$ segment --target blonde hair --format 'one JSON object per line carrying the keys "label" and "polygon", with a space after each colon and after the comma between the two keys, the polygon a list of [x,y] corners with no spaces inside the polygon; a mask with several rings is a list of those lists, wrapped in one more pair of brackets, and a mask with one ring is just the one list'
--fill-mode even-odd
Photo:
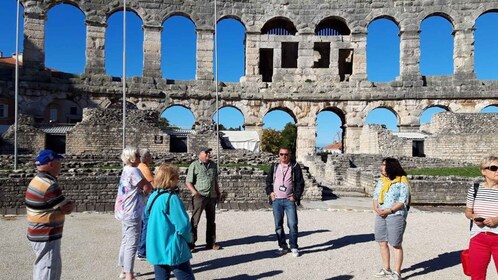
{"label": "blonde hair", "polygon": [[172,185],[176,182],[174,181],[178,182],[179,178],[179,171],[177,167],[173,165],[162,163],[157,169],[156,176],[155,174],[154,181],[154,187],[157,189],[164,189],[177,187],[176,185]]}
{"label": "blonde hair", "polygon": [[125,165],[127,165],[131,163],[136,161],[138,155],[139,156],[140,156],[139,151],[137,148],[133,147],[128,147],[124,148],[121,155],[121,159]]}
{"label": "blonde hair", "polygon": [[494,155],[489,155],[491,156],[484,157],[481,161],[480,166],[480,170],[484,170],[487,167],[493,162],[498,163],[498,157]]}

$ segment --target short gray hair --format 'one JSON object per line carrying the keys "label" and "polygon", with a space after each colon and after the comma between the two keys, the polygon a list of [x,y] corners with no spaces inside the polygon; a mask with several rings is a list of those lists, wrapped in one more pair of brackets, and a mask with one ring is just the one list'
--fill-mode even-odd
{"label": "short gray hair", "polygon": [[121,156],[121,158],[124,164],[127,165],[133,162],[137,159],[137,156],[140,156],[139,150],[135,147],[125,147],[127,148],[123,149]]}
{"label": "short gray hair", "polygon": [[151,155],[150,151],[146,148],[142,148],[141,150],[140,148],[140,157],[141,155],[140,159],[142,163],[144,162],[147,157],[151,156]]}

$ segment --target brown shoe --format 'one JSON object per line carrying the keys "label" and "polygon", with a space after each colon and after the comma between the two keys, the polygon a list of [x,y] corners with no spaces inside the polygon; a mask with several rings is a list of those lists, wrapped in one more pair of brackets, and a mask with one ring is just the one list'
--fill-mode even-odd
{"label": "brown shoe", "polygon": [[212,245],[208,245],[207,244],[206,249],[211,250],[209,249],[215,250],[219,250],[223,248],[219,245],[215,243],[215,244]]}

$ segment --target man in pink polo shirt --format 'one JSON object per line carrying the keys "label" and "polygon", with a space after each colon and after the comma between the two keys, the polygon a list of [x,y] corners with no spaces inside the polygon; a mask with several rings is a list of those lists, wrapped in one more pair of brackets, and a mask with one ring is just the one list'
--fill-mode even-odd
{"label": "man in pink polo shirt", "polygon": [[293,256],[298,258],[299,254],[297,241],[298,237],[298,227],[297,206],[298,205],[304,190],[304,181],[300,165],[296,162],[291,160],[291,152],[289,148],[281,147],[279,150],[279,163],[272,165],[266,179],[266,193],[270,196],[270,200],[272,205],[275,225],[275,230],[279,247],[277,252],[280,256],[285,254],[290,251],[286,241],[285,231],[283,227],[284,213],[287,217],[287,222],[289,229],[289,244]]}

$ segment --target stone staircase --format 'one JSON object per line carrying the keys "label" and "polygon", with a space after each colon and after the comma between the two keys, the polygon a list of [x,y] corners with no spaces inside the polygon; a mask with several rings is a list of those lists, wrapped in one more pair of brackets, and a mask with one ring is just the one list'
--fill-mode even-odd
{"label": "stone staircase", "polygon": [[[305,199],[308,199],[308,191],[313,198],[313,200],[323,200],[336,199],[342,197],[365,197],[370,196],[364,192],[364,188],[360,186],[352,186],[347,184],[346,179],[346,174],[348,169],[352,168],[350,160],[343,155],[336,155],[338,156],[327,158],[333,162],[327,163],[334,166],[335,176],[334,182],[328,182],[326,179],[319,176],[315,176],[309,172],[309,168],[301,164],[305,178]],[[318,193],[320,193],[321,198],[317,199]]]}

